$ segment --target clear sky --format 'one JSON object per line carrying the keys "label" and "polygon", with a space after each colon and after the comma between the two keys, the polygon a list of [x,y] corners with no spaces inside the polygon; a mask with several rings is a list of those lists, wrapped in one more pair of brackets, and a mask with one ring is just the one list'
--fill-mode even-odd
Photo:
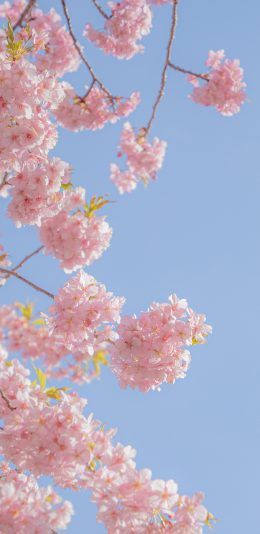
{"label": "clear sky", "polygon": [[[259,534],[259,448],[260,444],[259,413],[259,238],[259,125],[256,119],[259,108],[259,73],[256,37],[259,31],[260,15],[259,1],[239,2],[232,0],[180,0],[178,29],[172,58],[175,64],[201,72],[209,49],[224,49],[229,58],[240,58],[248,87],[248,100],[238,115],[227,119],[211,109],[194,104],[187,97],[190,87],[181,74],[170,71],[166,93],[151,133],[168,142],[166,159],[157,181],[145,189],[140,185],[134,193],[120,197],[108,178],[110,162],[116,161],[116,149],[122,124],[106,127],[97,133],[61,131],[55,154],[72,163],[75,170],[73,181],[86,187],[88,194],[108,194],[115,202],[104,209],[114,230],[111,247],[88,271],[117,295],[126,296],[125,313],[138,313],[154,301],[164,302],[172,292],[186,299],[196,311],[205,313],[214,330],[206,346],[193,347],[191,367],[185,380],[180,380],[174,385],[164,385],[161,391],[146,394],[120,389],[114,377],[106,369],[100,380],[80,388],[80,393],[89,399],[89,410],[110,427],[118,427],[118,440],[136,447],[138,467],[151,467],[155,478],[176,479],[181,493],[191,494],[197,490],[205,491],[207,507],[219,520],[214,528],[216,534]],[[86,52],[112,93],[127,95],[134,89],[141,89],[142,103],[129,121],[138,128],[146,124],[158,88],[170,20],[170,6],[155,9],[153,33],[143,41],[146,52],[127,62],[117,61],[88,45]],[[17,229],[4,216],[6,202],[2,201],[0,218],[1,240],[15,262],[36,248],[38,243],[35,229]],[[106,530],[95,522],[96,509],[86,494],[60,491],[74,502],[76,514],[68,530],[70,534],[100,534]],[[55,260],[42,256],[32,259],[22,271],[27,277],[55,293],[66,278]],[[18,281],[12,280],[0,292],[0,303],[33,300],[39,310],[47,310],[49,303],[47,298],[31,292]],[[69,4],[76,31],[81,35],[84,24],[90,21],[101,28],[102,21],[89,2],[71,2]],[[82,67],[78,74],[67,76],[82,94],[90,78]],[[59,1],[40,1],[42,8],[59,7]]]}

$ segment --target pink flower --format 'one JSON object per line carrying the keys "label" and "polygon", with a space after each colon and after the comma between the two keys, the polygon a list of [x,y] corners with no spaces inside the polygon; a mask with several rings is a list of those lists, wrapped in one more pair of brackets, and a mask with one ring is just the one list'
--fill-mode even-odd
{"label": "pink flower", "polygon": [[81,98],[77,96],[72,86],[68,82],[63,82],[62,87],[65,92],[65,97],[58,107],[54,114],[59,123],[64,127],[74,131],[86,129],[94,130],[103,128],[106,123],[110,122],[114,123],[122,117],[126,116],[133,112],[140,101],[140,94],[137,92],[132,93],[128,99],[118,98],[111,99],[104,91],[97,87],[92,88],[86,97]]}
{"label": "pink flower", "polygon": [[96,345],[102,337],[102,331],[105,327],[106,336],[108,342],[114,339],[113,323],[120,321],[120,312],[124,302],[124,298],[114,297],[111,292],[107,292],[105,286],[97,282],[94,277],[87,275],[85,272],[81,271],[68,281],[55,298],[54,303],[49,309],[50,317],[46,319],[50,332],[55,334],[70,351],[78,351],[83,352],[86,350],[93,354],[96,349]]}
{"label": "pink flower", "polygon": [[81,188],[77,188],[76,190],[66,191],[58,203],[59,211],[45,218],[41,219],[41,226],[39,231],[39,235],[44,247],[44,254],[51,254],[60,261],[61,266],[65,272],[72,272],[86,265],[90,265],[102,255],[105,250],[109,247],[112,234],[112,230],[104,217],[100,217],[96,215],[88,217],[87,213],[78,209],[72,213],[69,212],[78,207],[84,206],[85,189]]}
{"label": "pink flower", "polygon": [[115,184],[117,186],[120,193],[128,192],[134,189],[138,181],[142,180],[146,185],[150,179],[155,180],[157,172],[162,166],[166,148],[166,143],[155,137],[151,145],[146,139],[145,131],[141,131],[139,135],[136,135],[129,122],[124,124],[119,146],[120,156],[125,153],[126,159],[127,171],[120,171],[117,165],[113,164],[111,166],[111,173],[110,178]]}
{"label": "pink flower", "polygon": [[222,115],[230,116],[240,111],[240,107],[244,103],[246,96],[244,89],[246,85],[243,81],[243,70],[240,66],[239,60],[232,60],[226,59],[224,62],[224,49],[216,52],[210,50],[206,65],[210,67],[211,71],[207,75],[207,81],[200,87],[198,80],[190,97],[193,101],[201,104],[205,106],[214,106]]}
{"label": "pink flower", "polygon": [[85,30],[84,35],[94,44],[106,53],[111,54],[120,59],[130,59],[137,53],[143,51],[143,46],[137,42],[150,32],[152,24],[152,14],[149,6],[145,0],[124,0],[117,4],[110,2],[109,5],[112,11],[112,16],[106,20],[104,31],[98,31],[93,28],[91,24],[87,24]]}
{"label": "pink flower", "polygon": [[32,475],[27,475],[10,468],[6,463],[0,466],[0,497],[1,501],[0,518],[0,531],[6,534],[12,534],[17,533],[21,534],[34,533],[48,534],[55,529],[65,530],[70,522],[73,511],[72,504],[68,501],[64,501],[54,492],[51,486],[44,488],[39,487],[36,478]]}
{"label": "pink flower", "polygon": [[199,316],[187,308],[187,301],[178,301],[177,296],[171,295],[169,304],[163,304],[153,303],[147,312],[142,312],[139,319],[132,316],[123,317],[117,329],[118,338],[111,347],[111,362],[112,370],[118,378],[120,384],[123,388],[129,385],[132,389],[137,388],[145,392],[157,388],[164,382],[174,383],[176,379],[185,377],[190,361],[190,354],[184,347],[194,344],[204,343],[205,338],[211,331],[211,327],[204,324],[205,316]]}
{"label": "pink flower", "polygon": [[26,168],[21,172],[10,179],[12,199],[8,208],[8,214],[13,219],[17,226],[28,224],[35,224],[40,225],[43,218],[54,215],[58,209],[58,204],[56,201],[56,195],[60,190],[62,183],[66,181],[70,173],[69,165],[57,158],[43,160],[36,168],[30,169]]}

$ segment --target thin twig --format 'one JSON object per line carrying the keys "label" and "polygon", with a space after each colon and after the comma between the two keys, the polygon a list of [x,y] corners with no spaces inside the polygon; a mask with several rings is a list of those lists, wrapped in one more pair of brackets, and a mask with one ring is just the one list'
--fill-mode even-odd
{"label": "thin twig", "polygon": [[183,68],[175,65],[169,61],[168,64],[171,68],[182,73],[187,74],[193,76],[197,78],[203,79],[205,81],[209,81],[208,76],[207,74],[199,74],[189,70]]}
{"label": "thin twig", "polygon": [[8,178],[8,174],[9,173],[5,172],[1,183],[0,184],[0,192],[6,184],[7,185],[8,185],[7,178]]}
{"label": "thin twig", "polygon": [[[30,259],[35,255],[41,251],[44,247],[45,246],[41,246],[30,254],[24,257],[12,270],[12,272],[16,272],[19,269]],[[1,277],[6,280],[12,275],[8,275]]]}
{"label": "thin twig", "polygon": [[178,0],[173,0],[173,4],[172,13],[170,33],[167,47],[166,52],[166,56],[162,72],[159,92],[153,106],[152,113],[149,121],[145,129],[146,133],[148,133],[152,125],[154,119],[156,115],[157,109],[163,96],[166,83],[167,75],[167,67],[168,69],[170,59],[173,42],[174,40],[177,23],[177,12]]}
{"label": "thin twig", "polygon": [[13,27],[13,30],[17,29],[17,27],[21,26],[21,25],[23,21],[26,17],[27,15],[34,6],[36,4],[36,0],[30,0],[28,4]]}
{"label": "thin twig", "polygon": [[10,402],[8,398],[5,395],[2,390],[1,388],[0,391],[0,395],[7,405],[9,409],[13,411],[16,410],[16,407],[13,407]]}
{"label": "thin twig", "polygon": [[83,62],[89,71],[90,74],[94,83],[97,83],[101,89],[105,92],[110,99],[114,99],[113,98],[111,94],[106,88],[102,82],[98,79],[92,67],[83,53],[75,35],[73,31],[72,25],[66,2],[65,0],[61,0],[61,2],[65,18],[66,18],[68,28],[70,36],[71,36],[74,46]]}
{"label": "thin twig", "polygon": [[106,19],[108,20],[110,17],[110,16],[106,14],[106,13],[102,8],[97,1],[98,0],[92,0],[93,3],[101,15],[102,16]]}
{"label": "thin twig", "polygon": [[36,290],[44,294],[53,299],[54,299],[54,295],[46,290],[35,284],[17,273],[13,271],[8,270],[4,268],[0,267],[0,272],[2,272],[7,274],[10,276],[14,276],[18,279],[22,281],[30,286]]}

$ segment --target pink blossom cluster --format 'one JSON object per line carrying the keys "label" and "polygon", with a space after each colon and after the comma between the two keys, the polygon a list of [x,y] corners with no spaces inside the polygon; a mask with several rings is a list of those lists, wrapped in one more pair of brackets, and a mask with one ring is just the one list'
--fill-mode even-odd
{"label": "pink blossom cluster", "polygon": [[[203,494],[199,493],[191,498],[178,495],[175,481],[152,480],[151,471],[147,469],[137,470],[135,460],[136,451],[130,446],[124,446],[119,443],[113,444],[112,439],[115,434],[114,430],[105,431],[101,424],[90,416],[86,418],[82,412],[87,401],[79,398],[77,394],[61,392],[58,402],[52,403],[51,398],[53,388],[47,389],[33,384],[29,379],[29,372],[16,360],[7,360],[4,351],[0,351],[0,416],[4,423],[0,436],[0,452],[20,470],[30,470],[33,476],[47,475],[52,476],[58,485],[75,489],[81,487],[91,489],[94,501],[98,507],[98,520],[104,523],[109,534],[158,533],[167,527],[168,531],[174,533],[202,534],[203,527],[212,517],[202,504]],[[67,522],[71,513],[70,505],[65,505],[66,511],[63,524]],[[12,503],[15,498],[13,493],[10,497]]]}
{"label": "pink blossom cluster", "polygon": [[[100,332],[95,344],[95,352],[86,350],[75,352],[69,354],[68,350],[64,345],[60,336],[54,332],[50,335],[49,331],[43,320],[30,314],[30,307],[17,303],[16,305],[2,306],[0,309],[0,341],[5,342],[8,351],[15,353],[19,352],[24,360],[40,360],[44,367],[46,376],[61,379],[68,378],[77,383],[87,383],[100,376],[99,356],[106,355],[108,348],[108,343],[109,335],[111,338],[110,326],[106,327]],[[20,309],[23,313],[18,313]]]}
{"label": "pink blossom cluster", "polygon": [[97,346],[100,347],[100,343],[105,341],[110,342],[115,339],[115,335],[113,323],[119,322],[121,309],[124,303],[124,298],[113,296],[112,292],[107,292],[104,285],[96,281],[94,277],[89,275],[83,271],[81,271],[66,283],[64,287],[60,289],[54,300],[54,304],[49,309],[49,317],[45,318],[51,334],[54,333],[70,351],[82,352],[86,351],[93,355]]}
{"label": "pink blossom cluster", "polygon": [[57,77],[61,77],[66,73],[76,71],[80,64],[80,60],[79,55],[74,46],[71,36],[62,24],[62,20],[53,7],[48,14],[43,13],[40,9],[33,10],[32,15],[33,20],[30,22],[30,26],[40,42],[39,47],[43,49],[44,53],[37,55],[36,62],[37,68],[40,72],[47,71]]}
{"label": "pink blossom cluster", "polygon": [[120,59],[129,59],[139,52],[143,51],[143,46],[138,43],[142,38],[150,32],[152,24],[152,12],[146,0],[124,0],[119,3],[108,2],[113,14],[106,21],[105,26],[103,31],[99,31],[94,29],[91,24],[87,24],[85,30],[84,34],[93,44],[102,49],[105,53],[110,54]]}
{"label": "pink blossom cluster", "polygon": [[243,81],[243,70],[240,66],[239,60],[234,60],[226,59],[224,62],[225,54],[223,49],[216,52],[210,50],[206,65],[211,68],[210,72],[205,77],[205,83],[201,86],[198,78],[194,76],[189,76],[189,80],[195,85],[193,92],[189,97],[195,102],[207,106],[213,106],[223,115],[230,116],[240,111],[241,105],[245,102],[246,96],[244,89],[246,85]]}
{"label": "pink blossom cluster", "polygon": [[10,4],[10,2],[5,0],[0,6],[0,17],[3,18],[9,18],[12,23],[16,22],[27,5],[27,0],[13,0],[12,4]]}
{"label": "pink blossom cluster", "polygon": [[85,191],[82,187],[74,190],[70,191],[65,191],[59,200],[59,209],[57,213],[40,221],[42,222],[39,230],[39,237],[44,246],[44,253],[52,255],[60,261],[60,266],[66,272],[72,272],[86,265],[90,265],[102,255],[105,250],[109,247],[112,236],[112,230],[105,218],[93,214],[90,218],[87,212],[81,209],[85,204]]}
{"label": "pink blossom cluster", "polygon": [[150,179],[155,180],[157,171],[161,168],[165,154],[166,148],[166,142],[160,140],[156,137],[150,145],[146,138],[145,132],[143,129],[137,136],[135,133],[131,125],[127,121],[124,125],[121,135],[119,150],[119,157],[121,157],[122,153],[126,155],[126,160],[127,170],[122,172],[116,164],[111,164],[111,173],[110,178],[117,187],[120,193],[129,192],[134,189],[140,180],[147,184]]}
{"label": "pink blossom cluster", "polygon": [[24,165],[36,166],[38,161],[46,158],[48,151],[55,146],[57,139],[57,128],[51,120],[49,112],[58,105],[64,96],[63,90],[52,75],[46,71],[42,74],[38,73],[36,66],[23,57],[18,61],[10,62],[2,52],[0,58],[0,125],[1,129],[0,138],[0,153],[1,159],[0,172],[21,171]]}
{"label": "pink blossom cluster", "polygon": [[154,302],[146,312],[142,312],[139,318],[132,316],[124,316],[117,330],[118,338],[111,347],[111,367],[118,379],[121,387],[137,388],[144,392],[158,388],[163,382],[174,383],[176,379],[185,377],[190,361],[190,354],[184,347],[191,345],[205,342],[205,338],[211,331],[211,327],[205,324],[205,316],[201,314],[195,314],[187,305],[186,299],[177,299],[176,295],[171,295],[168,303],[160,304]]}
{"label": "pink blossom cluster", "polygon": [[[53,7],[47,15],[39,9],[32,8],[31,13],[30,24],[31,38],[34,53],[41,50],[41,54],[37,55],[36,60],[37,70],[41,72],[48,71],[54,74],[54,76],[62,77],[67,72],[71,72],[77,70],[80,64],[80,59],[78,53],[75,48],[72,39],[68,32],[62,24],[61,18]],[[13,4],[6,2],[0,5],[0,17],[9,18],[12,23],[16,23],[28,3],[24,0],[14,0]],[[22,35],[24,31],[19,29],[18,34]]]}
{"label": "pink blossom cluster", "polygon": [[82,97],[77,96],[73,87],[68,82],[63,82],[62,87],[65,93],[65,97],[55,111],[54,114],[59,123],[64,127],[73,131],[77,131],[85,129],[95,130],[103,128],[107,122],[115,122],[119,119],[128,115],[135,110],[140,101],[140,94],[134,91],[128,99],[110,97],[101,89],[95,86],[89,91],[87,91],[86,96]]}
{"label": "pink blossom cluster", "polygon": [[60,190],[61,185],[69,180],[70,172],[69,165],[58,158],[46,159],[40,161],[37,167],[30,169],[26,167],[21,171],[8,180],[11,186],[11,195],[12,199],[8,208],[8,213],[17,226],[28,224],[33,225],[35,224],[40,225],[43,218],[49,217],[55,214],[58,209],[58,204],[57,199],[60,198],[57,194]]}
{"label": "pink blossom cluster", "polygon": [[97,426],[90,415],[87,419],[82,413],[87,401],[79,398],[77,394],[59,391],[59,401],[52,403],[48,391],[32,384],[28,377],[29,373],[17,360],[8,361],[3,359],[0,364],[0,416],[4,423],[4,427],[0,433],[0,452],[9,461],[23,471],[29,470],[36,476],[45,475],[52,476],[58,485],[75,489],[80,486],[80,481],[85,479],[86,467],[92,459],[92,433]]}
{"label": "pink blossom cluster", "polygon": [[8,464],[2,463],[0,466],[0,498],[1,502],[0,515],[0,532],[7,534],[25,534],[32,533],[49,534],[57,529],[65,530],[70,522],[73,511],[72,504],[68,501],[63,502],[56,492],[54,492],[51,486],[44,488],[39,487],[36,478],[32,475],[27,475],[10,468]]}
{"label": "pink blossom cluster", "polygon": [[167,531],[176,534],[202,534],[203,528],[213,517],[202,504],[204,497],[203,493],[198,493],[191,497],[179,496],[177,485],[173,480],[153,480],[151,471],[147,469],[138,470],[135,461],[136,451],[130,446],[124,446],[119,443],[113,444],[111,440],[113,434],[104,432],[103,437],[99,431],[96,436],[93,432],[93,449],[94,459],[92,463],[92,471],[89,475],[88,483],[92,491],[92,499],[98,507],[97,519],[105,525],[108,534],[154,534]]}

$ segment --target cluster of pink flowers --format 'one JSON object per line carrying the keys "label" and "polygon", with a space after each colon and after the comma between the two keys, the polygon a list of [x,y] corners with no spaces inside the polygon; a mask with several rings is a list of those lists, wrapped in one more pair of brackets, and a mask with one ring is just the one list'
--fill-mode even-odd
{"label": "cluster of pink flowers", "polygon": [[246,96],[244,89],[246,85],[243,81],[243,70],[240,66],[239,60],[233,60],[227,59],[224,61],[225,55],[223,49],[216,52],[210,50],[206,64],[211,69],[209,73],[205,75],[205,82],[201,87],[198,77],[193,76],[189,76],[189,81],[195,86],[193,92],[190,97],[194,102],[207,106],[213,106],[223,115],[230,116],[240,111],[240,107],[244,103]]}
{"label": "cluster of pink flowers", "polygon": [[91,416],[84,418],[83,410],[87,402],[76,394],[59,391],[59,400],[52,403],[53,390],[45,390],[39,386],[32,384],[28,377],[29,373],[17,360],[8,361],[3,358],[0,363],[0,416],[4,423],[4,427],[0,433],[0,453],[4,455],[6,459],[23,471],[29,470],[36,476],[45,475],[52,476],[56,484],[74,489],[78,488],[81,480],[85,481],[86,466],[92,461],[92,433],[96,428],[97,423],[93,421]]}
{"label": "cluster of pink flowers", "polygon": [[166,142],[160,140],[156,137],[151,144],[146,140],[145,130],[142,130],[137,136],[135,133],[131,125],[127,121],[124,125],[121,135],[118,157],[120,157],[125,153],[127,160],[126,158],[127,171],[121,171],[116,164],[111,164],[111,173],[110,178],[117,187],[120,193],[129,192],[134,189],[140,180],[147,184],[150,179],[155,180],[156,178],[157,171],[161,168],[165,154],[166,148]]}
{"label": "cluster of pink flowers", "polygon": [[[178,495],[175,481],[152,480],[151,471],[147,469],[137,470],[134,459],[137,452],[131,447],[111,443],[116,431],[110,430],[105,432],[101,424],[90,416],[86,418],[82,413],[86,402],[73,393],[60,392],[58,402],[51,402],[55,388],[45,389],[45,384],[35,385],[28,379],[29,372],[16,360],[8,360],[2,350],[0,358],[0,416],[4,423],[0,436],[0,452],[19,469],[31,471],[32,475],[26,476],[16,473],[17,494],[13,492],[13,487],[9,485],[9,491],[4,490],[7,469],[0,486],[4,498],[9,497],[9,506],[16,507],[21,497],[19,480],[23,485],[23,496],[30,489],[41,511],[49,514],[47,519],[63,529],[69,520],[72,512],[71,504],[65,503],[53,512],[50,505],[44,508],[42,501],[43,495],[50,496],[46,501],[50,504],[56,504],[59,500],[49,487],[44,491],[37,488],[33,476],[48,475],[53,477],[55,482],[62,486],[74,489],[81,487],[91,489],[94,501],[98,507],[98,520],[103,522],[109,534],[160,533],[166,526],[169,533],[186,532],[190,534],[202,534],[203,527],[212,517],[202,504],[204,496],[200,492],[191,498]],[[30,512],[25,508],[19,514],[26,514],[30,517]],[[62,521],[60,510],[64,512]]]}
{"label": "cluster of pink flowers", "polygon": [[25,168],[9,180],[11,187],[11,193],[12,199],[8,208],[8,213],[17,226],[28,224],[33,225],[35,224],[40,225],[43,218],[54,215],[58,208],[57,198],[60,198],[57,194],[60,190],[61,185],[69,180],[70,172],[69,165],[58,158],[46,159],[41,161],[37,167],[31,169]]}
{"label": "cluster of pink flowers", "polygon": [[74,88],[67,82],[63,82],[62,87],[65,93],[65,97],[55,111],[54,114],[59,123],[64,127],[74,131],[86,129],[94,130],[103,128],[107,122],[115,122],[119,119],[128,115],[135,110],[140,101],[140,94],[136,91],[127,99],[110,97],[101,89],[95,86],[87,93],[85,97],[78,97],[75,92]]}
{"label": "cluster of pink flowers", "polygon": [[94,214],[90,218],[85,211],[79,208],[84,207],[85,195],[85,190],[82,188],[77,188],[73,191],[66,191],[62,196],[59,212],[41,221],[41,225],[39,231],[39,236],[44,246],[44,253],[52,255],[60,261],[60,266],[67,272],[72,272],[86,265],[90,265],[94,261],[98,259],[109,246],[112,235],[112,229],[106,221],[104,216],[100,217]]}
{"label": "cluster of pink flowers", "polygon": [[[62,24],[62,20],[53,7],[48,14],[43,13],[40,9],[32,8],[30,23],[31,40],[34,52],[41,50],[41,54],[37,55],[36,60],[36,64],[38,72],[48,71],[54,74],[55,77],[61,77],[67,72],[71,72],[77,70],[80,64],[80,59],[72,40],[68,32]],[[12,23],[16,23],[27,4],[26,0],[14,0],[13,5],[8,2],[4,2],[0,7],[0,17],[9,18]],[[18,31],[19,36],[23,35],[23,30]]]}
{"label": "cluster of pink flowers", "polygon": [[153,303],[147,312],[142,312],[139,319],[132,315],[123,317],[117,330],[118,338],[111,347],[111,362],[112,370],[118,378],[121,387],[139,388],[143,392],[158,388],[163,382],[174,383],[176,379],[185,377],[190,361],[190,353],[183,347],[205,342],[205,338],[211,331],[211,327],[204,323],[205,315],[196,314],[187,306],[187,302],[183,299],[179,300],[175,295],[171,295],[167,304]]}
{"label": "cluster of pink flowers", "polygon": [[0,532],[7,534],[12,534],[16,533],[23,534],[33,533],[48,534],[56,529],[65,530],[70,522],[73,511],[72,504],[68,501],[63,502],[56,492],[54,492],[51,486],[44,488],[39,487],[37,480],[33,475],[27,475],[10,468],[8,464],[1,463],[0,466],[0,498],[1,502],[0,515]]}
{"label": "cluster of pink flowers", "polygon": [[12,23],[16,22],[20,16],[21,12],[24,10],[27,5],[27,0],[13,0],[12,4],[11,5],[9,1],[5,0],[0,6],[0,17],[5,18],[5,19],[9,18]]}
{"label": "cluster of pink flowers", "polygon": [[100,349],[100,344],[105,341],[110,342],[115,339],[115,335],[113,323],[119,322],[121,309],[124,303],[124,298],[114,297],[111,292],[107,292],[105,286],[97,282],[94,277],[87,274],[83,271],[81,271],[68,281],[55,297],[54,303],[49,309],[50,316],[45,318],[51,332],[61,339],[63,344],[71,351],[87,352],[91,354]]}
{"label": "cluster of pink flowers", "polygon": [[152,24],[152,12],[146,0],[124,0],[120,3],[116,3],[110,2],[109,5],[112,11],[112,15],[106,21],[104,31],[99,31],[94,29],[91,24],[87,24],[84,33],[89,40],[105,52],[114,56],[120,59],[129,59],[139,52],[143,51],[143,46],[137,43],[150,32]]}
{"label": "cluster of pink flowers", "polygon": [[80,60],[79,55],[75,48],[71,37],[68,32],[62,24],[61,18],[53,7],[48,14],[43,13],[39,8],[32,11],[32,21],[30,22],[30,26],[40,42],[39,47],[43,49],[44,53],[37,55],[36,64],[39,71],[42,72],[47,70],[52,73],[57,77],[61,77],[66,73],[76,71],[80,64]]}
{"label": "cluster of pink flowers", "polygon": [[[106,356],[108,349],[108,340],[111,336],[110,327],[106,327],[100,332],[95,344],[95,352],[81,351],[69,354],[68,350],[64,345],[60,336],[54,332],[51,335],[43,319],[33,315],[33,309],[32,305],[25,306],[17,302],[15,305],[3,306],[0,309],[0,339],[5,345],[9,351],[15,353],[19,352],[24,360],[38,360],[44,367],[46,376],[61,379],[66,378],[78,383],[88,383],[100,376],[101,368],[101,364],[107,364]],[[4,344],[1,349],[4,350]]]}
{"label": "cluster of pink flowers", "polygon": [[49,111],[58,105],[64,96],[63,90],[52,75],[46,72],[40,75],[34,65],[23,57],[18,61],[11,62],[5,57],[5,53],[0,53],[0,76],[1,80],[0,91],[0,124],[1,128],[0,143],[0,153],[1,157],[0,172],[20,171],[24,164],[36,165],[39,159],[45,158],[49,150],[55,146],[57,139],[56,127],[50,120]]}

